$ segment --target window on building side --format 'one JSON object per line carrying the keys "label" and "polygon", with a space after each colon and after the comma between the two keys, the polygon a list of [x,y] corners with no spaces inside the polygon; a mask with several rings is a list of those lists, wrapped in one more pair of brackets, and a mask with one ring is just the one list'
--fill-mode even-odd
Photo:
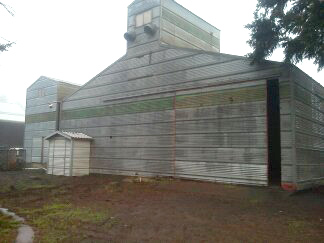
{"label": "window on building side", "polygon": [[152,22],[152,10],[148,10],[150,11],[147,11],[143,13],[137,15],[136,18],[136,27],[138,27],[148,24]]}

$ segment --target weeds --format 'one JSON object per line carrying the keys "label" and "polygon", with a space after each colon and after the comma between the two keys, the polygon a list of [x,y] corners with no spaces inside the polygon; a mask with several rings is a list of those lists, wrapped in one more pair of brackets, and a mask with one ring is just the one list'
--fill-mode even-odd
{"label": "weeds", "polygon": [[291,233],[293,233],[293,234],[302,232],[307,228],[308,224],[309,223],[299,220],[292,220],[288,222],[288,228]]}
{"label": "weeds", "polygon": [[40,240],[43,242],[61,242],[67,240],[80,240],[81,235],[79,233],[80,229],[86,224],[101,226],[106,224],[110,228],[109,216],[107,212],[102,212],[94,211],[88,208],[80,207],[75,207],[71,204],[54,203],[52,204],[43,206],[42,208],[29,210],[23,210],[19,213],[26,215],[27,220],[35,227],[41,231],[43,238]]}
{"label": "weeds", "polygon": [[13,220],[11,217],[3,215],[4,214],[0,213],[0,236],[1,242],[12,242],[12,238],[10,237],[15,234],[16,230],[19,226],[19,223]]}

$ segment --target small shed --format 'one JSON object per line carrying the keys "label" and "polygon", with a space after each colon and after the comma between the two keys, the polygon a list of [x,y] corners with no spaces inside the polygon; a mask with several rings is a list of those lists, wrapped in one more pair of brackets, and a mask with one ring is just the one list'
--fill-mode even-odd
{"label": "small shed", "polygon": [[77,133],[60,131],[57,131],[44,138],[49,141],[49,160],[47,168],[47,173],[52,175],[73,176],[80,176],[89,175],[90,150],[90,146],[92,138],[82,133]]}

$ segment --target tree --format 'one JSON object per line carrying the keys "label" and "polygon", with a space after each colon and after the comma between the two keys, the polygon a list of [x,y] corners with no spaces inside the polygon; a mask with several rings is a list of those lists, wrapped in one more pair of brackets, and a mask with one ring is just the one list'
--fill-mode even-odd
{"label": "tree", "polygon": [[285,58],[285,62],[292,63],[297,63],[305,59],[313,59],[319,71],[324,67],[324,0],[259,0],[254,15],[254,21],[245,27],[251,31],[250,38],[247,43],[253,48],[253,52],[247,55],[252,59],[252,63],[257,63],[270,56],[274,50],[281,46],[284,50]]}
{"label": "tree", "polygon": [[[7,51],[9,47],[10,47],[15,43],[5,40],[8,42],[5,44],[1,44],[0,42],[0,52]],[[1,2],[0,1],[0,6],[4,7],[7,12],[11,15],[14,16],[14,14],[12,10],[10,10],[10,8],[5,4]],[[2,39],[4,39],[3,37]]]}

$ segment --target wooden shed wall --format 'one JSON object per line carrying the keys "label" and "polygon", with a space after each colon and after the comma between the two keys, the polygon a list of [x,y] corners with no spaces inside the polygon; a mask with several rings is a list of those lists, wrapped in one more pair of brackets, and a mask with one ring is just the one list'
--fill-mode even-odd
{"label": "wooden shed wall", "polygon": [[[91,172],[133,175],[137,173],[148,175],[173,175],[201,179],[267,185],[266,110],[266,94],[265,77],[281,76],[283,72],[280,64],[270,63],[260,66],[251,66],[247,59],[223,54],[211,54],[181,49],[171,49],[161,48],[157,51],[150,50],[151,53],[144,52],[140,57],[129,54],[97,76],[64,102],[62,116],[62,130],[83,132],[94,138],[92,149],[90,166]],[[282,134],[286,136],[290,117],[286,116],[282,121]],[[282,102],[284,112],[289,113],[286,102]],[[289,141],[284,140],[283,145],[289,148]],[[286,86],[283,82],[282,87],[283,95]],[[290,157],[284,153],[285,158]]]}

